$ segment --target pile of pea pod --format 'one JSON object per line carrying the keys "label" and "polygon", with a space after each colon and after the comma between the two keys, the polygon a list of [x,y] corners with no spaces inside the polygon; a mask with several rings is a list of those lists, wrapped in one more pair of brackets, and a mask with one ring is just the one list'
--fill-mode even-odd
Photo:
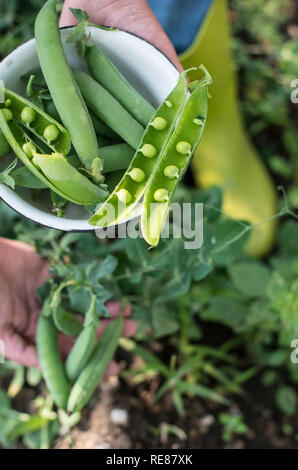
{"label": "pile of pea pod", "polygon": [[[144,237],[149,244],[154,246],[158,244],[175,190],[189,163],[192,155],[202,136],[207,116],[208,88],[212,79],[202,65],[203,79],[188,84],[186,72],[181,74],[175,87],[156,110],[130,84],[89,36],[85,57],[90,74],[70,68],[61,43],[55,0],[47,0],[36,18],[35,35],[40,67],[22,76],[27,86],[27,98],[4,88],[4,101],[0,106],[0,156],[13,152],[22,164],[10,173],[16,184],[34,190],[37,198],[40,190],[46,189],[64,201],[86,206],[95,205],[96,209],[88,222],[94,226],[105,227],[125,222],[140,203],[142,208],[141,226]],[[37,347],[41,368],[48,388],[57,406],[71,413],[79,411],[87,402],[95,389],[115,351],[123,329],[123,318],[112,321],[98,342],[95,335],[98,322],[95,312],[95,298],[93,298],[83,324],[73,315],[57,306],[45,305],[39,318],[37,334]],[[60,358],[57,335],[59,330],[77,339],[65,363]]]}
{"label": "pile of pea pod", "polygon": [[181,74],[177,84],[157,110],[137,92],[94,42],[90,39],[84,53],[90,74],[70,68],[62,46],[56,11],[56,0],[47,0],[36,18],[35,35],[40,67],[22,76],[27,84],[27,99],[8,89],[1,90],[6,98],[0,108],[0,156],[9,153],[11,149],[23,164],[10,173],[16,184],[32,189],[36,192],[46,188],[63,201],[96,208],[89,221],[93,226],[108,227],[126,221],[141,203],[141,226],[144,238],[151,245],[157,245],[161,235],[175,190],[189,163],[192,155],[203,134],[207,115],[208,89],[211,79],[206,69],[201,65],[205,77],[188,85],[186,73]]}

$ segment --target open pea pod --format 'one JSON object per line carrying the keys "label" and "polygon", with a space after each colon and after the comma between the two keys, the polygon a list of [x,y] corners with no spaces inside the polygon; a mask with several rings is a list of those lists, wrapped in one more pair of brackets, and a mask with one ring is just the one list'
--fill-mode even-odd
{"label": "open pea pod", "polygon": [[90,218],[89,223],[98,226],[106,227],[124,222],[135,207],[143,195],[153,170],[158,163],[159,158],[171,135],[182,108],[187,98],[188,93],[185,73],[182,73],[175,87],[163,103],[159,107],[146,128],[140,145],[133,157],[129,166],[123,177],[110,196],[97,212]]}
{"label": "open pea pod", "polygon": [[10,176],[14,179],[16,185],[19,186],[31,189],[36,189],[38,190],[47,188],[46,184],[44,183],[39,179],[25,166],[21,166],[21,167],[15,169],[10,172]]}
{"label": "open pea pod", "polygon": [[0,132],[0,157],[2,157],[8,154],[10,150],[10,148],[7,142],[5,137],[1,131]]}
{"label": "open pea pod", "polygon": [[[0,111],[0,128],[13,151],[33,174],[49,188],[63,198],[80,205],[86,205],[97,204],[106,198],[108,194],[104,189],[92,183],[69,163],[62,153],[54,153],[51,155],[38,154],[35,150],[35,145],[21,127],[12,120],[7,122],[1,109]],[[29,146],[29,151],[24,152],[25,145]]]}
{"label": "open pea pod", "polygon": [[14,118],[45,143],[52,150],[66,155],[69,153],[71,146],[71,140],[69,132],[57,121],[43,111],[37,106],[32,103],[25,98],[12,91],[0,87],[0,92],[4,92],[5,100],[10,102],[8,109],[10,110]]}
{"label": "open pea pod", "polygon": [[212,79],[204,67],[200,66],[205,73],[205,77],[200,81],[194,84],[194,89],[183,108],[175,130],[166,147],[157,166],[152,174],[144,195],[141,220],[141,227],[144,238],[150,245],[155,246],[158,244],[169,211],[171,200],[182,177],[190,162],[192,155],[200,141],[203,133],[207,117],[208,101],[208,85],[212,84]]}

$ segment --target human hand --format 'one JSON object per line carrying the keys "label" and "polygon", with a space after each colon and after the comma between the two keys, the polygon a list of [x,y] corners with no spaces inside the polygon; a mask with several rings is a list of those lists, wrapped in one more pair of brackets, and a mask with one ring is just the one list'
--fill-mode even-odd
{"label": "human hand", "polygon": [[65,0],[60,20],[60,26],[70,26],[76,24],[77,22],[68,7],[81,9],[87,11],[91,22],[105,26],[111,26],[118,27],[142,37],[160,50],[169,58],[179,71],[183,71],[183,68],[177,56],[174,48],[168,37],[150,8],[146,0]]}
{"label": "human hand", "polygon": [[[0,238],[0,295],[1,299],[0,308],[0,338],[5,344],[5,356],[9,359],[26,366],[33,366],[38,367],[38,358],[35,343],[35,337],[40,306],[35,294],[37,288],[44,283],[49,274],[49,261],[41,258],[30,245],[15,241]],[[136,329],[133,321],[128,318],[131,312],[130,307],[126,307],[124,314],[126,318],[124,336],[132,336]],[[58,339],[63,356],[67,355],[73,344],[73,340],[66,336],[61,334]],[[113,319],[120,314],[121,306],[120,302],[108,302],[107,306]],[[110,320],[106,319],[102,321],[102,326],[98,332],[99,336]],[[110,373],[117,371],[115,363],[111,363],[109,369]]]}

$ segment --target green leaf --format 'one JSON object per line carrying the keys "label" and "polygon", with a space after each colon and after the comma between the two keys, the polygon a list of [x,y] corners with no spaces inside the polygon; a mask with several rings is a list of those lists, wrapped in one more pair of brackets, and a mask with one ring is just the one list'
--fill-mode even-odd
{"label": "green leaf", "polygon": [[13,189],[15,188],[15,182],[12,176],[10,176],[10,174],[14,169],[16,166],[18,162],[18,160],[16,157],[15,160],[9,164],[7,168],[0,173],[0,183],[8,186]]}
{"label": "green leaf", "polygon": [[228,271],[230,275],[232,281],[235,287],[243,294],[250,297],[266,296],[266,292],[268,285],[270,277],[268,268],[260,263],[256,262],[241,262],[229,266]]}
{"label": "green leaf", "polygon": [[177,271],[173,273],[172,279],[165,284],[160,290],[160,294],[158,298],[158,302],[168,300],[179,296],[185,294],[189,290],[191,279],[191,273],[186,271],[185,272],[179,271],[178,273]]}
{"label": "green leaf", "polygon": [[213,260],[216,265],[223,266],[231,265],[234,261],[242,255],[244,247],[250,235],[249,224],[227,219],[222,219],[214,226],[214,234],[211,241],[213,242],[213,248],[211,252],[213,255]]}
{"label": "green leaf", "polygon": [[11,407],[11,403],[10,399],[7,395],[5,391],[1,388],[0,389],[0,410],[3,409],[10,409]]}
{"label": "green leaf", "polygon": [[86,22],[84,21],[88,22],[89,18],[89,17],[86,11],[83,10],[78,8],[73,8],[69,7],[69,9],[77,20],[79,22],[77,23]]}
{"label": "green leaf", "polygon": [[39,416],[35,415],[24,415],[20,414],[20,418],[18,422],[15,423],[15,424],[9,432],[7,436],[9,440],[13,440],[19,437],[28,432],[35,431],[42,428],[43,426],[47,424],[48,420]]}
{"label": "green leaf", "polygon": [[84,314],[86,313],[90,305],[92,297],[92,293],[89,288],[82,287],[78,287],[80,288],[72,289],[68,289],[69,297],[71,308],[73,311]]}
{"label": "green leaf", "polygon": [[201,261],[203,262],[199,262],[198,265],[195,266],[193,270],[193,279],[196,281],[200,281],[208,276],[208,275],[213,269],[213,267],[211,263],[209,264],[205,262]]}
{"label": "green leaf", "polygon": [[279,232],[278,237],[278,244],[284,255],[285,254],[294,255],[298,255],[298,242],[297,244],[298,236],[298,222],[294,220],[287,220],[282,226]]}
{"label": "green leaf", "polygon": [[283,386],[278,388],[277,392],[275,397],[277,406],[278,406],[283,413],[288,416],[292,416],[296,413],[297,405],[297,395],[295,389],[289,386]]}
{"label": "green leaf", "polygon": [[273,385],[278,379],[278,373],[274,370],[268,370],[264,372],[261,379],[264,386],[268,386],[269,387]]}
{"label": "green leaf", "polygon": [[190,393],[202,398],[211,400],[225,405],[229,403],[229,400],[228,400],[222,396],[215,392],[210,388],[207,387],[200,384],[190,383],[185,381],[181,381],[176,385],[176,389],[181,393]]}
{"label": "green leaf", "polygon": [[210,301],[209,308],[203,310],[200,314],[201,318],[208,321],[225,324],[226,326],[230,327],[233,331],[237,333],[245,331],[247,327],[246,320],[247,313],[247,309],[246,305],[238,301],[231,299],[222,297],[214,296]]}
{"label": "green leaf", "polygon": [[280,367],[285,364],[288,360],[289,355],[288,351],[281,349],[277,349],[268,354],[266,362],[267,365],[273,367]]}
{"label": "green leaf", "polygon": [[179,324],[177,320],[177,315],[176,311],[165,306],[153,306],[152,313],[152,317],[153,327],[155,331],[154,337],[158,338],[173,334],[179,330]]}
{"label": "green leaf", "polygon": [[15,189],[15,181],[12,177],[5,173],[0,173],[0,183],[6,185],[12,189]]}
{"label": "green leaf", "polygon": [[147,259],[148,247],[146,243],[143,239],[140,238],[134,239],[127,238],[126,240],[125,247],[124,245],[125,252],[130,262],[135,265],[140,265],[144,267],[148,266],[147,265]]}
{"label": "green leaf", "polygon": [[96,282],[105,277],[107,277],[111,275],[115,270],[117,266],[118,262],[116,258],[112,255],[108,255],[103,261],[99,263],[95,261],[90,264],[89,265],[87,269],[87,278],[89,282]]}

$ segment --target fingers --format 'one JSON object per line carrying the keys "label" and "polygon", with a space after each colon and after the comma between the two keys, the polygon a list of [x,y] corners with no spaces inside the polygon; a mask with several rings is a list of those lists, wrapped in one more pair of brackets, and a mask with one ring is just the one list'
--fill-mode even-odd
{"label": "fingers", "polygon": [[[121,301],[115,301],[113,302],[107,302],[106,307],[107,307],[112,318],[103,319],[100,326],[97,331],[98,337],[102,334],[107,325],[121,314]],[[123,336],[130,337],[134,335],[136,331],[136,325],[134,321],[129,319],[129,317],[131,314],[131,306],[127,305],[123,312],[125,320],[124,325],[124,329]]]}
{"label": "fingers", "polygon": [[105,378],[110,377],[108,376],[118,375],[119,370],[119,366],[116,362],[112,360],[108,366],[108,367],[104,375]]}
{"label": "fingers", "polygon": [[39,363],[36,349],[34,345],[21,336],[10,326],[5,326],[0,333],[0,339],[4,342],[5,352],[5,357],[15,362],[27,367],[38,367]]}
{"label": "fingers", "polygon": [[[121,302],[119,301],[110,301],[106,303],[106,306],[109,311],[109,312],[112,317],[112,318],[116,318],[120,315],[121,311]],[[124,313],[124,317],[129,317],[131,314],[131,306],[129,305],[127,305],[124,310],[123,313]]]}
{"label": "fingers", "polygon": [[[132,320],[126,319],[124,325],[123,337],[130,337],[134,335],[136,331],[136,325],[134,321]],[[97,336],[100,337],[105,329],[112,320],[108,319],[104,319],[101,324],[101,325],[97,330]]]}
{"label": "fingers", "polygon": [[151,9],[146,1],[138,1],[130,0],[131,5],[123,5],[120,9],[116,2],[111,2],[110,8],[105,11],[104,25],[118,27],[135,34],[143,38],[152,44],[168,57],[175,67],[181,72],[183,68],[175,51],[174,47]]}
{"label": "fingers", "polygon": [[121,2],[113,0],[90,1],[86,0],[66,0],[60,18],[60,27],[78,24],[68,7],[83,9],[87,11],[93,23],[120,28],[137,35],[145,39],[159,49],[162,53],[166,55],[176,68],[181,72],[183,68],[180,62],[173,46],[148,4],[145,0],[122,0]]}

